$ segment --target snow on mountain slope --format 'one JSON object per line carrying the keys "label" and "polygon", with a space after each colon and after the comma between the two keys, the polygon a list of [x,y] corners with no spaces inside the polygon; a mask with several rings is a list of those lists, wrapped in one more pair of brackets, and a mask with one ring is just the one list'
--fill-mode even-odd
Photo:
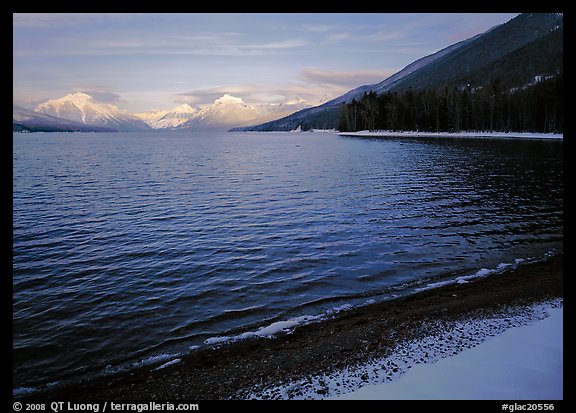
{"label": "snow on mountain slope", "polygon": [[114,129],[99,126],[89,125],[74,121],[51,116],[46,114],[37,112],[13,104],[13,131],[19,131],[34,132],[38,131],[49,132],[53,131],[76,132],[114,132]]}
{"label": "snow on mountain slope", "polygon": [[155,110],[157,111],[153,111],[136,113],[133,115],[149,124],[151,126],[150,124],[162,118],[162,117],[170,112],[170,110]]}
{"label": "snow on mountain slope", "polygon": [[244,102],[242,98],[236,97],[226,94],[217,99],[210,105],[205,105],[201,106],[191,119],[179,125],[178,129],[225,129],[234,126],[252,124],[262,117],[261,111],[255,106]]}
{"label": "snow on mountain slope", "polygon": [[311,104],[300,98],[290,98],[280,103],[248,104],[241,98],[226,94],[216,100],[211,104],[192,106],[186,103],[169,110],[162,110],[139,113],[133,115],[113,105],[96,102],[93,97],[85,93],[78,92],[69,94],[61,98],[47,101],[35,107],[35,113],[48,115],[73,121],[83,124],[112,128],[119,131],[126,131],[148,129],[228,129],[232,127],[256,124],[286,116],[298,110],[311,106]]}
{"label": "snow on mountain slope", "polygon": [[186,103],[171,110],[166,110],[134,114],[135,116],[143,120],[151,127],[157,129],[172,129],[193,118],[197,115],[199,109],[192,107]]}
{"label": "snow on mountain slope", "polygon": [[108,127],[121,131],[127,131],[145,129],[149,129],[149,126],[142,120],[126,112],[121,110],[115,105],[99,103],[94,100],[90,95],[79,92],[66,95],[62,98],[49,100],[35,107],[35,111],[61,118],[67,119],[86,124]]}

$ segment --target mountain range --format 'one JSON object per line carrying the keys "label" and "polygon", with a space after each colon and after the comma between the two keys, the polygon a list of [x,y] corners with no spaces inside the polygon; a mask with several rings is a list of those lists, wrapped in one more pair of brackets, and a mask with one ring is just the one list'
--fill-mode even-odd
{"label": "mountain range", "polygon": [[35,111],[41,113],[87,125],[98,126],[104,127],[120,131],[128,131],[144,129],[150,129],[146,123],[127,112],[119,109],[116,105],[100,103],[96,102],[93,97],[85,93],[78,92],[69,94],[61,98],[49,100],[41,104],[36,106]]}
{"label": "mountain range", "polygon": [[302,110],[283,118],[254,126],[232,129],[238,131],[278,131],[318,129],[336,129],[339,121],[341,105],[360,98],[366,93],[382,94],[387,92],[400,93],[409,90],[416,92],[428,89],[459,88],[479,89],[488,86],[496,80],[511,90],[521,88],[533,83],[535,78],[544,78],[561,74],[563,69],[563,13],[523,13],[508,22],[453,45],[416,61],[379,83],[371,85],[363,85],[319,106]]}
{"label": "mountain range", "polygon": [[87,125],[83,123],[52,116],[15,105],[13,105],[13,131],[24,132],[111,132],[115,132],[115,129],[91,125]]}
{"label": "mountain range", "polygon": [[286,100],[278,104],[265,104],[255,105],[244,102],[242,98],[236,97],[229,94],[225,94],[211,103],[195,107],[185,103],[171,110],[141,113],[134,115],[143,120],[151,127],[157,129],[192,129],[196,130],[211,129],[228,129],[235,126],[249,125],[255,122],[263,122],[282,117],[310,106],[306,101],[299,99]]}
{"label": "mountain range", "polygon": [[496,81],[511,91],[521,89],[534,84],[534,80],[561,75],[563,70],[563,13],[524,13],[505,23],[473,37],[449,46],[437,52],[419,59],[379,83],[361,86],[318,106],[313,106],[300,99],[287,100],[278,104],[250,104],[235,96],[225,94],[210,104],[195,106],[185,103],[170,110],[131,114],[111,104],[97,102],[92,96],[81,92],[71,93],[61,98],[49,100],[36,106],[34,111],[13,105],[13,130],[18,131],[78,131],[82,130],[121,131],[164,129],[169,130],[201,130],[214,129],[240,131],[279,131],[319,129],[338,129],[343,105],[359,100],[366,94],[402,93],[410,91],[438,90],[448,88],[465,89],[473,91],[488,87]]}
{"label": "mountain range", "polygon": [[33,110],[14,105],[13,116],[13,131],[127,131],[160,129],[169,130],[227,130],[233,127],[252,124],[277,119],[312,105],[299,98],[284,101],[280,103],[254,105],[246,103],[241,98],[226,94],[209,104],[194,106],[185,103],[172,109],[132,114],[122,110],[114,105],[98,102],[87,93],[75,92],[60,98],[49,100],[36,106]]}

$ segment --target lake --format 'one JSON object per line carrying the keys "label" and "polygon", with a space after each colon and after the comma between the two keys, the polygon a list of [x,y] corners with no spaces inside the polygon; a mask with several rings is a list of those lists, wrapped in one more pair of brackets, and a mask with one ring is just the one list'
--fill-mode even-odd
{"label": "lake", "polygon": [[111,374],[147,364],[160,366],[200,347],[257,334],[318,320],[353,307],[498,272],[563,251],[563,141],[451,138],[357,138],[325,133],[219,133],[149,132],[141,133],[57,133],[13,134],[13,387],[25,390],[89,376]]}

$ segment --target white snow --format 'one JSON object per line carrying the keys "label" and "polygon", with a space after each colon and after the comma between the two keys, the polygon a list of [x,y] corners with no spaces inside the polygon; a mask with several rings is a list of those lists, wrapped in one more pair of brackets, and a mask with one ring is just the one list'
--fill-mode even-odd
{"label": "white snow", "polygon": [[325,315],[315,315],[313,316],[302,316],[286,320],[275,322],[252,332],[247,332],[234,336],[222,336],[209,338],[204,341],[204,344],[211,345],[216,345],[224,343],[237,341],[255,337],[266,338],[270,338],[279,333],[284,332],[289,332],[296,327],[308,323],[321,320]]}
{"label": "white snow", "polygon": [[87,124],[102,126],[108,126],[123,130],[127,130],[147,128],[147,125],[142,120],[127,112],[120,109],[115,105],[96,102],[93,97],[85,93],[78,92],[72,93],[58,99],[52,99],[36,106],[34,111]]}
{"label": "white snow", "polygon": [[452,132],[430,132],[408,131],[359,131],[357,132],[340,132],[339,135],[344,136],[375,137],[435,137],[470,138],[495,138],[502,139],[506,138],[537,139],[563,139],[563,134],[543,133],[517,132],[485,132],[467,131],[450,133]]}
{"label": "white snow", "polygon": [[178,358],[181,355],[178,353],[164,353],[152,356],[145,359],[132,363],[132,367],[140,367],[162,362],[168,360],[169,363]]}
{"label": "white snow", "polygon": [[30,387],[18,387],[13,389],[13,397],[18,397],[23,396],[27,394],[35,393],[37,390],[36,388]]}
{"label": "white snow", "polygon": [[171,360],[153,369],[155,372],[155,370],[159,370],[169,366],[172,365],[179,363],[181,360],[180,358],[176,358],[176,359]]}
{"label": "white snow", "polygon": [[473,400],[563,400],[563,308],[552,308],[547,310],[549,317],[529,325],[510,329],[478,346],[464,351],[454,356],[442,359],[433,364],[420,364],[394,382],[366,386],[353,392],[334,397],[334,399],[373,399],[435,399],[454,400],[458,399]]}
{"label": "white snow", "polygon": [[[415,291],[421,291],[433,289],[453,284],[462,284],[470,282],[472,280],[479,278],[483,278],[489,275],[501,273],[510,268],[517,266],[522,263],[526,262],[526,259],[516,259],[514,263],[499,263],[496,268],[492,269],[483,268],[473,273],[457,277],[453,279],[429,283],[421,287],[415,288]],[[554,251],[549,251],[545,255],[546,258],[551,255]],[[535,261],[534,259],[528,261]]]}
{"label": "white snow", "polygon": [[134,114],[144,121],[151,127],[157,129],[197,128],[201,129],[210,128],[228,128],[262,123],[289,115],[299,110],[312,106],[312,103],[299,98],[291,98],[279,103],[271,103],[249,104],[241,98],[229,94],[225,94],[211,103],[193,107],[186,103],[170,110],[153,111]]}
{"label": "white snow", "polygon": [[315,376],[305,377],[277,386],[265,386],[253,389],[247,398],[252,399],[495,399],[511,400],[532,399],[561,399],[563,395],[563,348],[562,344],[563,328],[562,299],[557,299],[537,304],[506,308],[487,318],[467,318],[456,322],[438,321],[425,323],[421,329],[424,334],[417,339],[402,343],[387,356]]}
{"label": "white snow", "polygon": [[250,338],[271,338],[280,333],[289,333],[296,327],[323,320],[336,314],[342,311],[348,310],[353,307],[349,304],[344,304],[344,305],[327,310],[326,312],[314,315],[305,315],[275,322],[261,328],[256,331],[248,331],[235,336],[222,336],[212,337],[205,340],[203,344],[210,345],[217,345],[229,342],[233,342]]}
{"label": "white snow", "polygon": [[138,113],[134,115],[143,120],[151,127],[157,129],[170,129],[175,128],[198,115],[199,109],[193,107],[186,103],[181,105],[170,110],[166,110]]}

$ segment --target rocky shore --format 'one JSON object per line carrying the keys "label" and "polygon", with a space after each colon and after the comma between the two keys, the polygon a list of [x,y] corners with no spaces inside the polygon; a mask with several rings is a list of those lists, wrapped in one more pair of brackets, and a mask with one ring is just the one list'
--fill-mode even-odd
{"label": "rocky shore", "polygon": [[[149,366],[141,369],[61,387],[55,387],[21,397],[30,400],[202,400],[274,398],[267,389],[289,383],[305,382],[306,378],[368,362],[373,359],[385,357],[410,342],[422,337],[429,337],[432,329],[470,318],[486,319],[498,313],[563,296],[563,254],[558,254],[544,261],[527,264],[511,270],[467,283],[449,285],[393,300],[381,302],[339,313],[333,318],[299,327],[288,333],[283,333],[271,338],[251,338],[231,343],[224,343],[195,351],[178,362],[156,370]],[[313,390],[321,397],[326,390],[319,387]]]}

